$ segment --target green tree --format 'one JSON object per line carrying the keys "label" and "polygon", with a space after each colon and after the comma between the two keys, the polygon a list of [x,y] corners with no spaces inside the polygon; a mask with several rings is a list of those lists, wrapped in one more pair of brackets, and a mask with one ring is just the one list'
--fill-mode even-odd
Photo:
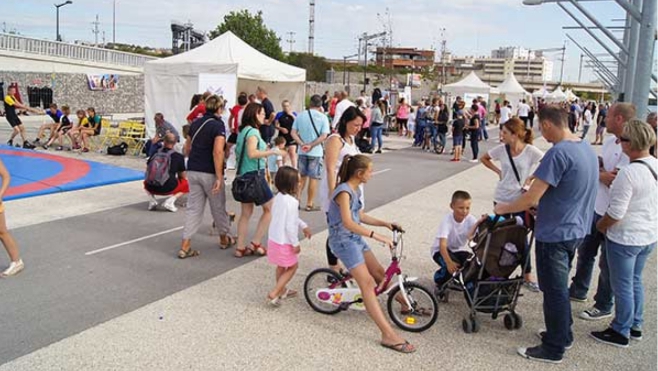
{"label": "green tree", "polygon": [[326,71],[331,67],[324,57],[320,57],[307,53],[292,52],[286,57],[286,62],[292,65],[306,69],[306,79],[309,81],[314,81],[323,82],[326,78]]}
{"label": "green tree", "polygon": [[228,31],[232,32],[248,44],[268,56],[281,61],[284,60],[284,55],[279,43],[280,39],[274,31],[265,26],[262,16],[262,11],[258,11],[255,15],[251,14],[248,10],[242,10],[237,12],[234,11],[224,16],[223,22],[214,30],[210,32],[209,36],[211,40]]}

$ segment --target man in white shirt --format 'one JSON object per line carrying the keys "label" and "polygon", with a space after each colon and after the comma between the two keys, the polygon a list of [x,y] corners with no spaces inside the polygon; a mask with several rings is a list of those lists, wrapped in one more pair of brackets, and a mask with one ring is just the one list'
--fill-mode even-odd
{"label": "man in white shirt", "polygon": [[340,119],[342,115],[347,108],[351,106],[356,106],[348,98],[348,94],[344,91],[340,91],[340,100],[336,107],[335,114],[333,119],[331,125],[332,130],[335,130]]}
{"label": "man in white shirt", "polygon": [[[528,118],[530,110],[530,106],[527,104],[525,99],[523,99],[520,103],[517,110],[517,113],[519,117],[524,123],[526,127],[527,129],[528,127]],[[532,125],[532,123],[529,124]]]}
{"label": "man in white shirt", "polygon": [[356,100],[361,99],[365,107],[369,107],[372,105],[370,97],[367,96],[365,90],[362,90],[360,93],[360,97]]}
{"label": "man in white shirt", "polygon": [[[622,132],[624,123],[633,118],[636,113],[635,108],[632,104],[624,103],[616,103],[610,108],[606,117],[606,129],[615,136],[606,137],[602,149],[602,154],[599,158],[599,179],[598,190],[595,205],[595,212],[594,219],[590,233],[584,240],[578,251],[578,256],[575,275],[569,289],[571,301],[586,302],[587,294],[592,276],[594,263],[600,246],[606,237],[596,229],[596,224],[605,213],[609,205],[609,200],[610,185],[615,178],[619,169],[629,163],[628,157],[623,153],[618,139]],[[612,317],[613,295],[609,280],[608,265],[604,247],[602,248],[599,260],[600,271],[597,290],[593,307],[581,312],[579,317],[586,320],[597,320]]]}

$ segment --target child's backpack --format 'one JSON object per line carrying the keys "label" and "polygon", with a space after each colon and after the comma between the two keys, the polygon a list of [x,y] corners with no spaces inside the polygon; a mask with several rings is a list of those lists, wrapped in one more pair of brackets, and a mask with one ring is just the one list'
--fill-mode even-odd
{"label": "child's backpack", "polygon": [[118,156],[127,154],[128,148],[128,144],[124,142],[120,143],[120,144],[112,146],[108,146],[107,150],[107,154],[110,155],[114,155]]}
{"label": "child's backpack", "polygon": [[169,173],[171,162],[171,157],[174,151],[170,150],[165,152],[161,149],[153,155],[147,165],[145,180],[145,185],[153,187],[161,187],[165,185],[169,179],[170,175]]}

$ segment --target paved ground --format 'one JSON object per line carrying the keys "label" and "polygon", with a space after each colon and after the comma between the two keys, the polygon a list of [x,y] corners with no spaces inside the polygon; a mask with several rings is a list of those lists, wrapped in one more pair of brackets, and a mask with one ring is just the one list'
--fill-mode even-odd
{"label": "paved ground", "polygon": [[[524,328],[513,333],[504,329],[501,318],[496,321],[482,317],[482,332],[466,336],[459,326],[466,307],[456,294],[450,304],[441,305],[439,321],[426,333],[407,336],[420,350],[412,356],[397,355],[378,346],[376,329],[363,312],[348,312],[329,317],[314,313],[302,299],[296,299],[273,311],[262,304],[274,272],[264,259],[237,260],[212,246],[214,238],[201,235],[194,244],[202,250],[202,257],[181,262],[172,257],[180,237],[179,230],[87,257],[85,252],[180,226],[183,214],[146,213],[139,184],[126,184],[10,202],[7,214],[23,249],[29,268],[16,279],[0,281],[2,300],[0,312],[0,370],[84,370],[267,369],[302,369],[364,367],[389,368],[496,370],[502,364],[513,370],[550,368],[523,360],[514,354],[515,347],[537,344],[534,331],[542,325],[540,295],[528,293],[522,298],[518,309],[524,317]],[[420,276],[427,285],[435,265],[429,257],[429,245],[438,221],[448,209],[449,197],[455,189],[466,189],[474,195],[474,214],[489,212],[495,177],[482,166],[448,163],[447,158],[401,149],[376,157],[376,171],[380,171],[367,187],[367,203],[374,215],[399,221],[407,227],[405,271]],[[625,350],[599,345],[587,337],[587,332],[606,325],[575,320],[576,342],[564,364],[550,369],[656,369],[656,279],[654,254],[646,271],[647,319],[645,340]],[[291,285],[299,289],[307,272],[324,264],[324,231],[303,245],[300,272]],[[302,214],[318,232],[322,229],[322,215]],[[392,139],[392,147],[403,148],[405,143]],[[117,196],[99,201],[98,194],[113,194]],[[382,261],[386,261],[386,252],[375,248]],[[574,305],[574,312],[586,308],[587,304]]]}

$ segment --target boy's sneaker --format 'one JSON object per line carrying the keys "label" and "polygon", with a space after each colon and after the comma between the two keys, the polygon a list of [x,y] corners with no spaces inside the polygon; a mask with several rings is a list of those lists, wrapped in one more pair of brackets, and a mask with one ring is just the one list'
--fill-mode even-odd
{"label": "boy's sneaker", "polygon": [[609,328],[604,331],[595,332],[591,332],[590,336],[596,340],[603,343],[618,347],[625,348],[629,346],[629,339],[620,334],[611,328]]}
{"label": "boy's sneaker", "polygon": [[158,205],[158,202],[154,195],[150,194],[148,194],[149,198],[148,209],[150,211],[155,211]]}
{"label": "boy's sneaker", "polygon": [[579,302],[583,303],[587,301],[587,298],[581,298],[570,295],[569,298],[569,300],[575,302]]}
{"label": "boy's sneaker", "polygon": [[631,328],[630,333],[630,339],[633,340],[639,341],[642,340],[642,331],[638,329]]}
{"label": "boy's sneaker", "polygon": [[24,269],[24,264],[23,262],[20,258],[19,260],[15,262],[11,262],[8,268],[0,274],[0,276],[4,277],[8,277],[16,275]]}
{"label": "boy's sneaker", "polygon": [[36,146],[26,141],[24,141],[23,144],[23,148],[26,149],[34,149],[35,147]]}
{"label": "boy's sneaker", "polygon": [[525,288],[529,291],[534,292],[540,292],[540,289],[537,283],[536,282],[528,281],[524,281],[523,286]]}
{"label": "boy's sneaker", "polygon": [[177,207],[175,205],[176,197],[170,197],[163,203],[163,207],[167,210],[171,212],[175,212],[177,211]]}
{"label": "boy's sneaker", "polygon": [[595,307],[586,310],[580,313],[579,316],[582,319],[591,321],[595,321],[607,318],[612,317],[612,313],[610,312],[605,312],[600,310]]}
{"label": "boy's sneaker", "polygon": [[[543,341],[543,337],[545,336],[546,332],[546,330],[544,329],[540,329],[536,334],[536,335],[539,339]],[[573,340],[572,342],[566,345],[565,346],[565,350],[570,350],[573,346]]]}
{"label": "boy's sneaker", "polygon": [[545,352],[541,346],[536,346],[531,348],[518,348],[517,353],[521,356],[525,358],[537,361],[555,364],[558,364],[562,362],[562,357],[557,358],[555,357],[551,357]]}
{"label": "boy's sneaker", "polygon": [[8,146],[13,147],[13,140],[8,140],[7,143]]}

